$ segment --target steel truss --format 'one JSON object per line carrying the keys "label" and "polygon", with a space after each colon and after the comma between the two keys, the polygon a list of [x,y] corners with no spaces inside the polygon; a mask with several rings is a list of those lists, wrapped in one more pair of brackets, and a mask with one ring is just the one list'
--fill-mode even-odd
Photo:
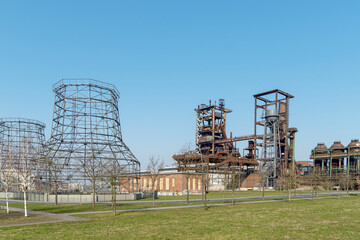
{"label": "steel truss", "polygon": [[[27,179],[30,184],[31,181],[31,190],[36,190],[40,191],[44,185],[43,176],[44,178],[46,166],[43,160],[43,152],[45,141],[45,136],[44,132],[46,125],[40,121],[22,118],[0,118],[0,162],[1,172],[0,177],[4,182],[6,176],[10,177],[11,174],[12,179],[17,179],[17,183],[20,182],[19,178],[26,173],[29,179]],[[14,181],[12,184],[17,185]]]}
{"label": "steel truss", "polygon": [[74,190],[74,185],[80,185],[85,189],[90,185],[95,186],[97,191],[109,191],[109,184],[116,177],[121,190],[127,192],[139,191],[138,182],[140,163],[123,141],[122,137],[118,106],[119,92],[115,86],[103,82],[90,79],[62,79],[52,87],[55,97],[51,136],[47,144],[47,159],[49,163],[49,179],[54,186],[54,183],[59,186],[58,191],[65,191]]}
{"label": "steel truss", "polygon": [[261,155],[257,156],[260,163],[260,171],[267,177],[267,186],[275,187],[277,179],[281,174],[281,172],[285,171],[291,167],[294,171],[295,163],[295,157],[294,153],[295,149],[295,134],[298,130],[295,128],[289,128],[289,100],[295,97],[278,89],[268,91],[254,95],[255,101],[255,114],[254,133],[255,137],[259,133],[264,133],[263,137],[261,138],[254,139],[255,145],[261,147]]}

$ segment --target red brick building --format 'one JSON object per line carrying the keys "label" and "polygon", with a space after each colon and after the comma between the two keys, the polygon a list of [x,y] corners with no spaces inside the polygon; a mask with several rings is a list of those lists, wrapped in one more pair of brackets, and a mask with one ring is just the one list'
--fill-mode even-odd
{"label": "red brick building", "polygon": [[[158,195],[181,195],[186,193],[186,186],[187,176],[189,176],[188,181],[188,187],[190,193],[202,193],[202,174],[188,174],[177,171],[176,167],[172,166],[170,167],[166,167],[160,171],[157,180],[155,184],[155,188],[158,192]],[[150,172],[147,170],[142,170],[140,176],[140,191],[146,192],[154,190],[153,189]]]}

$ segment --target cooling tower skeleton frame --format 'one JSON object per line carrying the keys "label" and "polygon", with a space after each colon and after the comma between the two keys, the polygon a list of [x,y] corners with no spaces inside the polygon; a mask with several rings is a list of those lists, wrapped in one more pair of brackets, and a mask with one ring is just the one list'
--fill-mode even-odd
{"label": "cooling tower skeleton frame", "polygon": [[17,178],[22,174],[27,173],[31,179],[33,190],[41,190],[43,177],[46,173],[46,167],[43,161],[43,153],[45,142],[45,133],[44,135],[45,124],[40,121],[22,118],[0,118],[0,164],[3,175],[7,171],[11,171],[15,174]]}
{"label": "cooling tower skeleton frame", "polygon": [[[64,183],[89,183],[93,184],[96,180],[97,189],[102,188],[108,183],[113,170],[116,169],[118,177],[122,179],[121,187],[127,191],[138,191],[138,178],[140,167],[139,162],[122,140],[120,121],[119,117],[118,100],[120,95],[115,86],[102,82],[90,79],[62,79],[52,87],[55,94],[55,98],[51,137],[47,143],[48,150],[47,155],[48,161],[52,163],[49,166],[50,178],[52,182],[56,181]],[[95,178],[94,182],[90,181]]]}

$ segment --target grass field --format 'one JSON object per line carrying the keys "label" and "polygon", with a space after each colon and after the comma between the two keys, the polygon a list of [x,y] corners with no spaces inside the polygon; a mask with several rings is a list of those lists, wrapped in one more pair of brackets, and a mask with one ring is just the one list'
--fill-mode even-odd
{"label": "grass field", "polygon": [[0,210],[0,227],[1,225],[20,224],[31,223],[38,222],[42,222],[51,220],[55,220],[54,219],[44,216],[29,214],[29,216],[28,217],[24,217],[24,213],[18,212],[12,212],[11,214],[7,214],[5,210]]}
{"label": "grass field", "polygon": [[339,200],[335,199],[304,200],[300,201],[252,204],[204,208],[178,209],[144,212],[122,213],[116,216],[109,214],[96,214],[82,215],[82,217],[94,219],[96,221],[70,222],[7,228],[0,229],[0,235],[2,239],[359,239],[360,233],[360,197],[343,197]]}
{"label": "grass field", "polygon": [[[52,213],[72,213],[79,212],[102,211],[110,211],[114,208],[109,204],[99,204],[95,205],[95,209],[92,208],[92,204],[61,204],[57,205],[53,204],[34,204],[28,203],[28,209],[31,210],[47,212]],[[186,205],[201,205],[201,202],[195,202],[187,204],[185,203],[160,203],[156,202],[155,205],[142,203],[142,201],[135,201],[134,204],[122,204],[121,201],[117,204],[117,210],[133,209],[137,209],[159,207],[179,206]],[[231,199],[232,192],[208,192],[208,199],[221,199],[225,196],[226,199]],[[234,198],[239,197],[257,197],[261,196],[261,192],[257,192],[234,192]],[[158,201],[165,200],[182,200],[186,199],[186,196],[177,196],[176,199],[172,199],[172,197],[160,196]],[[265,196],[285,195],[288,193],[283,191],[273,191],[269,192],[266,192]],[[22,203],[17,204],[9,204],[10,207],[20,208],[24,207]],[[197,195],[192,195],[190,199],[202,199]],[[304,191],[298,191],[298,194],[306,194],[312,192]],[[213,203],[224,203],[221,201],[217,202],[210,202]],[[239,200],[235,202],[250,201],[246,200],[239,201]],[[267,200],[277,198],[267,198]],[[0,204],[1,206],[6,204]]]}
{"label": "grass field", "polygon": [[[212,191],[207,194],[207,198],[210,199],[232,198],[232,191]],[[260,191],[234,191],[234,196],[235,198],[244,197],[258,197],[262,196],[262,192]],[[185,195],[182,195],[178,196],[159,196],[157,200],[159,201],[164,200],[186,200],[187,196]],[[286,191],[265,191],[265,196],[284,195],[288,194],[287,193]],[[195,200],[202,199],[202,195],[200,194],[190,194],[189,197],[190,200]],[[311,191],[297,191],[297,194],[311,194]],[[318,193],[336,193],[336,191],[318,191]],[[148,199],[142,199],[148,201],[152,199],[150,198],[146,198]],[[294,191],[292,191],[292,194],[294,194]]]}
{"label": "grass field", "polygon": [[[99,204],[95,205],[95,209],[93,209],[92,204],[62,204],[58,205],[52,204],[27,204],[28,209],[31,210],[60,214],[65,213],[86,212],[97,211],[112,211],[113,209],[110,204]],[[147,208],[160,207],[177,206],[181,206],[185,203],[156,203],[154,207],[152,204],[144,204],[138,203],[140,204],[117,204],[117,210],[124,209],[122,210],[129,209],[138,209]],[[9,204],[10,207],[20,208],[24,208],[24,204]],[[189,203],[189,205],[197,205],[200,203]],[[1,219],[0,222],[1,224]]]}
{"label": "grass field", "polygon": [[[26,207],[30,210],[52,213],[60,214],[67,213],[88,212],[97,211],[112,211],[113,207],[109,204],[99,204],[95,205],[95,210],[92,206],[92,204],[61,204],[57,205],[53,204],[34,204],[28,203]],[[202,205],[202,202],[179,203],[155,203],[155,205],[138,202],[137,204],[125,204],[117,203],[117,210],[135,209],[154,208],[163,207],[191,205]],[[23,209],[25,205],[21,204],[9,204],[9,207],[19,208]],[[221,203],[225,203],[223,202],[210,202],[207,204]],[[242,200],[240,201],[234,201],[237,202],[244,202],[244,201],[248,202],[248,200]],[[250,200],[253,201],[261,201],[260,200]],[[1,224],[1,218],[0,220],[0,226]],[[271,199],[276,199],[275,197]],[[0,204],[1,206],[5,204]],[[226,201],[229,203],[230,201]]]}

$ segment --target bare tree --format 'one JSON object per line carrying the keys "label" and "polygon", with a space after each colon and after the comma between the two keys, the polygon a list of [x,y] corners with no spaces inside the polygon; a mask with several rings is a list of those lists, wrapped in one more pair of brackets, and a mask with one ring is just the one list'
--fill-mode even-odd
{"label": "bare tree", "polygon": [[83,169],[85,173],[86,178],[91,182],[92,188],[92,201],[93,209],[95,208],[96,198],[96,192],[97,194],[96,187],[97,181],[102,175],[103,169],[104,171],[102,164],[101,166],[101,161],[96,161],[95,151],[93,147],[91,150],[91,157],[85,158],[84,162],[83,163]]}
{"label": "bare tree", "polygon": [[45,157],[45,161],[47,165],[49,176],[50,188],[53,189],[54,189],[55,195],[55,204],[58,205],[58,198],[59,186],[61,183],[60,181],[61,177],[61,173],[63,169],[63,165],[58,163],[57,161],[58,159],[53,156],[51,156],[47,153],[44,157]]}
{"label": "bare tree", "polygon": [[[205,210],[207,207],[207,192],[209,184],[210,179],[209,178],[209,164],[204,162],[203,156],[201,154],[201,159],[202,165],[201,163],[202,175],[202,190],[204,193],[204,199],[203,199]],[[206,159],[209,160],[209,158]]]}
{"label": "bare tree", "polygon": [[[183,164],[184,164],[184,168],[182,171],[184,174],[186,181],[187,203],[189,203],[189,193],[190,195],[189,186],[189,178],[190,180],[191,173],[187,168],[187,166],[191,165],[191,162],[187,162],[186,159],[184,159]],[[178,154],[194,154],[195,152],[193,145],[192,145],[190,141],[188,144],[184,144],[180,149],[178,152]]]}
{"label": "bare tree", "polygon": [[331,180],[329,176],[325,176],[323,180],[323,188],[327,191],[331,190],[334,185],[334,184]]}
{"label": "bare tree", "polygon": [[282,188],[287,190],[288,202],[291,202],[291,192],[295,185],[295,173],[293,170],[289,169],[283,169],[281,172],[280,179],[279,177],[280,183],[280,184],[282,187]]}
{"label": "bare tree", "polygon": [[17,179],[16,176],[16,172],[14,168],[14,160],[13,153],[10,147],[7,147],[7,149],[2,148],[4,147],[3,145],[0,149],[1,153],[0,166],[0,179],[1,179],[4,186],[5,191],[6,205],[6,212],[9,213],[9,209],[8,194],[9,191],[11,186],[16,183]]}
{"label": "bare tree", "polygon": [[113,167],[108,171],[110,180],[109,183],[111,188],[112,200],[112,204],[114,216],[116,215],[117,199],[116,200],[117,190],[117,186],[121,187],[121,178],[126,176],[123,176],[122,173],[122,166],[117,164],[114,160]]}
{"label": "bare tree", "polygon": [[235,169],[236,168],[232,167],[231,175],[231,179],[232,195],[232,204],[234,207],[234,192],[235,176]]}
{"label": "bare tree", "polygon": [[152,184],[153,198],[153,205],[155,205],[155,196],[156,186],[157,180],[161,170],[162,170],[164,166],[164,162],[159,160],[161,159],[159,157],[155,158],[154,156],[150,156],[149,159],[149,163],[147,168],[149,172],[150,180]]}
{"label": "bare tree", "polygon": [[34,152],[31,145],[27,140],[26,137],[22,142],[22,143],[19,149],[19,159],[17,160],[16,167],[17,172],[18,176],[18,183],[20,187],[24,194],[24,203],[25,217],[27,217],[28,216],[27,211],[27,193],[32,190],[34,189],[34,178],[33,171],[37,163],[40,159],[40,155],[39,154],[33,155]]}
{"label": "bare tree", "polygon": [[[189,203],[189,193],[190,195],[189,187],[190,175],[189,170],[185,170],[183,170],[183,173],[185,173],[186,185],[187,203]],[[184,160],[184,165],[185,169],[186,169],[187,165],[186,160]]]}
{"label": "bare tree", "polygon": [[265,187],[266,183],[265,185],[266,179],[266,171],[264,169],[265,163],[260,163],[259,167],[260,166],[259,172],[260,176],[260,180],[262,191],[262,200],[264,200],[265,194]]}
{"label": "bare tree", "polygon": [[311,172],[308,176],[309,176],[310,183],[312,188],[312,201],[317,194],[317,191],[319,183],[321,179],[320,170],[316,169],[318,168],[313,168]]}
{"label": "bare tree", "polygon": [[226,192],[230,182],[229,179],[230,171],[229,167],[225,168],[224,167],[223,174],[223,199],[227,198],[226,197]]}
{"label": "bare tree", "polygon": [[117,198],[116,200],[117,194],[117,188],[121,189],[121,185],[125,185],[127,179],[133,179],[133,176],[128,174],[133,174],[126,171],[126,165],[121,165],[119,161],[118,160],[116,161],[115,157],[113,161],[109,161],[107,165],[103,166],[105,172],[101,175],[108,176],[106,177],[109,181],[109,184],[111,189],[112,201],[113,213],[115,217],[117,209]]}

